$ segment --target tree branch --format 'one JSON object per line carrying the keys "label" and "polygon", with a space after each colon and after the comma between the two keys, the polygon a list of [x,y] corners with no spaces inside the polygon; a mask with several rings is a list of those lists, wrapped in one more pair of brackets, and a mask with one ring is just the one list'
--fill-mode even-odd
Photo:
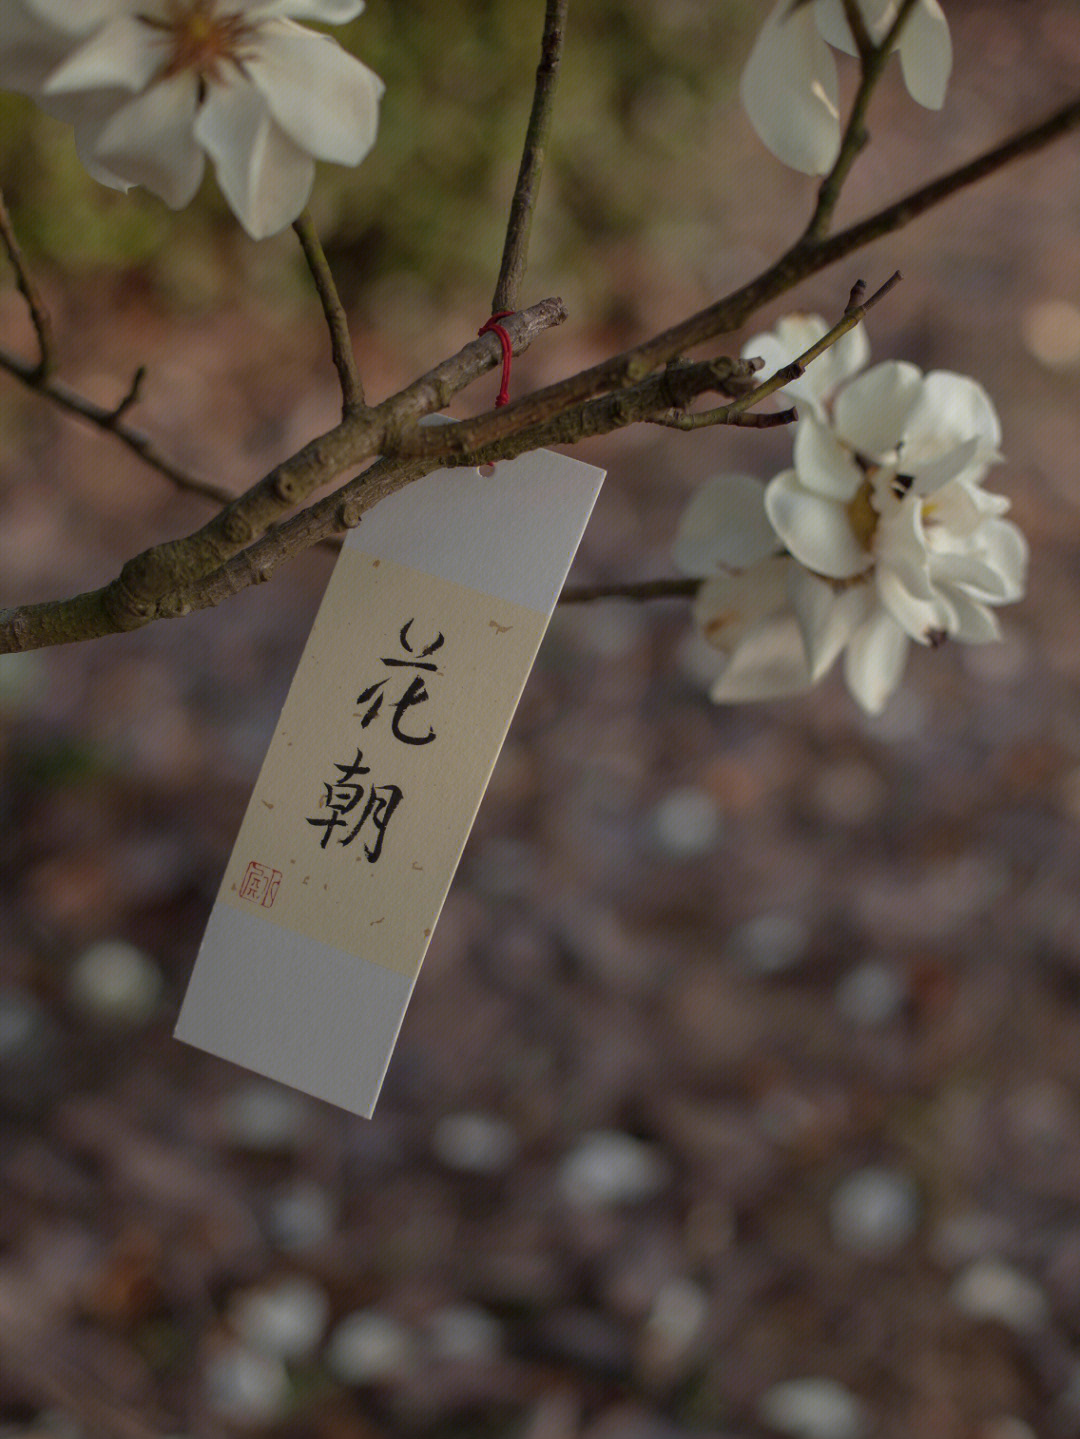
{"label": "tree branch", "polygon": [[533,100],[519,171],[511,204],[501,264],[491,308],[492,315],[517,310],[521,285],[525,272],[532,221],[540,185],[550,127],[565,30],[568,0],[547,0],[540,60],[536,74]]}
{"label": "tree branch", "polygon": [[220,505],[228,505],[236,496],[225,489],[186,473],[160,453],[147,436],[121,423],[123,415],[137,399],[145,371],[140,365],[127,393],[119,403],[110,409],[100,406],[81,395],[59,380],[42,373],[39,366],[28,363],[4,350],[0,350],[0,367],[34,391],[63,409],[88,421],[103,432],[109,433],[150,467],[165,477],[180,491],[196,495]]}
{"label": "tree branch", "polygon": [[[1026,130],[841,232],[822,238],[802,236],[771,268],[732,293],[636,347],[478,419],[419,430],[419,418],[445,406],[449,398],[495,364],[501,353],[496,336],[487,334],[384,403],[351,416],[286,460],[191,536],[151,548],[127,563],[116,581],[88,594],[0,612],[0,652],[67,642],[132,628],[184,612],[196,602],[201,582],[224,568],[319,487],[380,452],[391,467],[381,474],[414,477],[436,467],[508,458],[552,439],[574,439],[631,421],[640,400],[643,419],[659,413],[668,373],[650,380],[656,370],[692,346],[738,328],[760,306],[867,243],[896,230],[961,189],[1080,126],[1080,98]],[[536,335],[565,316],[561,302],[549,301],[512,316],[504,323],[518,352]],[[731,402],[726,422],[747,408],[745,396]],[[768,382],[754,391],[754,402],[777,387]],[[646,380],[658,386],[653,395],[643,384]],[[274,532],[280,545],[285,526]],[[710,387],[701,374],[701,393]],[[340,507],[340,494],[328,498]]]}
{"label": "tree branch", "polygon": [[[400,428],[444,407],[459,392],[502,359],[498,339],[490,334],[470,342],[457,353],[378,406],[359,412],[308,444],[214,516],[204,527],[186,538],[154,546],[126,563],[117,579],[100,588],[65,600],[51,601],[0,611],[0,653],[71,642],[136,628],[160,618],[174,618],[193,607],[186,596],[206,575],[211,575],[266,531],[313,491],[337,477],[345,469],[376,454]],[[524,351],[540,333],[563,321],[567,312],[561,300],[551,298],[514,315],[504,322],[516,354]],[[433,464],[411,471],[413,478],[437,465]]]}
{"label": "tree branch", "polygon": [[292,225],[299,240],[321,304],[329,332],[333,363],[338,373],[343,402],[342,414],[345,418],[365,407],[364,390],[355,357],[346,316],[333,276],[309,209],[305,208]]}
{"label": "tree branch", "polygon": [[845,12],[859,51],[861,73],[860,82],[844,132],[836,161],[821,183],[814,211],[805,231],[805,237],[816,239],[827,233],[844,184],[857,157],[868,141],[870,135],[865,124],[871,98],[883,74],[902,27],[913,7],[915,0],[903,0],[895,20],[879,46],[874,46],[856,0],[844,0]]}
{"label": "tree branch", "polygon": [[620,598],[643,602],[660,599],[695,597],[703,582],[700,578],[671,577],[646,581],[587,584],[566,587],[559,596],[558,604],[586,603],[608,598]]}
{"label": "tree branch", "polygon": [[0,240],[14,272],[16,284],[26,303],[37,340],[39,355],[38,361],[32,372],[36,380],[45,380],[54,366],[51,336],[51,325],[48,313],[32,281],[16,236],[2,193],[0,193]]}
{"label": "tree branch", "polygon": [[1063,134],[1080,126],[1080,102],[1078,98],[1037,124],[850,227],[819,239],[804,235],[773,265],[742,287],[641,344],[489,413],[430,431],[412,431],[396,452],[405,455],[471,453],[543,420],[560,409],[603,393],[633,385],[663,364],[693,346],[738,329],[758,308],[873,240],[897,230],[938,203],[1016,159],[1038,151]]}

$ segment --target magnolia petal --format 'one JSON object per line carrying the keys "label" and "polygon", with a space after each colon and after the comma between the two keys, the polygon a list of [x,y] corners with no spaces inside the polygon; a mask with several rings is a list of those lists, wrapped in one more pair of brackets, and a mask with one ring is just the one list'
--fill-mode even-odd
{"label": "magnolia petal", "polygon": [[260,33],[258,50],[245,67],[253,85],[260,91],[275,121],[294,143],[314,157],[346,165],[357,165],[376,142],[379,103],[385,87],[379,77],[329,37],[306,31],[286,21],[268,22]]}
{"label": "magnolia petal", "polygon": [[791,11],[790,0],[779,0],[758,36],[742,74],[739,90],[750,122],[771,152],[786,164],[807,174],[824,174],[832,167],[840,148],[837,74],[831,52],[821,39],[809,6]]}
{"label": "magnolia petal", "polygon": [[908,637],[887,611],[878,609],[856,631],[846,649],[844,659],[844,677],[849,691],[864,710],[872,714],[880,713],[888,699],[900,683],[908,654]]}
{"label": "magnolia petal", "polygon": [[70,50],[71,39],[40,20],[19,0],[9,0],[4,10],[0,43],[0,88],[20,93],[34,94],[45,81],[49,73]]}
{"label": "magnolia petal", "polygon": [[[814,7],[819,33],[831,45],[852,56],[857,55],[857,48],[848,23],[841,0],[816,0]],[[860,0],[860,8],[872,40],[876,43],[880,42],[895,17],[896,8],[895,0]]]}
{"label": "magnolia petal", "polygon": [[743,570],[779,549],[778,539],[765,514],[762,482],[747,475],[732,474],[715,477],[706,482],[696,491],[681,518],[672,552],[676,565],[687,575],[709,576],[724,570]]}
{"label": "magnolia petal", "polygon": [[803,641],[808,670],[815,683],[827,672],[867,613],[870,591],[867,585],[858,584],[838,591],[829,584],[797,566],[792,566],[789,578],[789,591]]}
{"label": "magnolia petal", "polygon": [[975,457],[984,463],[1000,458],[1001,429],[996,410],[985,389],[970,377],[943,371],[931,371],[924,377],[921,391],[905,422],[902,454],[904,463],[914,465],[937,458],[943,453],[973,437],[979,439]]}
{"label": "magnolia petal", "polygon": [[117,0],[80,0],[74,5],[71,0],[25,0],[26,8],[40,20],[69,35],[88,34],[97,26],[121,13],[127,13],[134,9],[136,0],[124,4]]}
{"label": "magnolia petal", "polygon": [[775,477],[765,490],[765,508],[772,525],[793,556],[809,569],[830,578],[849,578],[867,569],[871,559],[856,537],[844,505],[802,488],[795,471],[786,471]]}
{"label": "magnolia petal", "polygon": [[953,551],[935,554],[931,556],[929,573],[933,583],[951,589],[959,585],[974,591],[991,603],[1004,603],[1008,592],[1008,584],[1005,576],[991,564],[976,554]]}
{"label": "magnolia petal", "polygon": [[197,102],[196,81],[191,74],[182,74],[154,85],[149,90],[121,105],[104,124],[93,146],[94,157],[125,182],[144,186],[174,209],[188,204],[198,189],[204,169],[204,158],[192,138],[191,125]]}
{"label": "magnolia petal", "polygon": [[268,18],[278,17],[329,24],[340,24],[352,20],[361,14],[365,7],[364,0],[249,0],[246,9],[249,15]]}
{"label": "magnolia petal", "polygon": [[47,93],[117,89],[137,93],[145,89],[167,61],[167,54],[155,40],[156,32],[134,16],[123,16],[105,24],[97,34],[80,46],[50,76],[44,88]]}
{"label": "magnolia petal", "polygon": [[850,452],[831,428],[808,415],[799,421],[796,431],[793,458],[800,483],[806,488],[824,497],[848,503],[853,499],[863,484],[863,473]]}
{"label": "magnolia petal", "polygon": [[944,604],[940,592],[935,591],[928,597],[915,593],[904,584],[898,574],[893,570],[879,566],[875,573],[877,592],[883,606],[909,637],[922,644],[929,644],[934,634],[949,630],[950,613]]}
{"label": "magnolia petal", "polygon": [[924,459],[909,464],[901,450],[900,468],[913,478],[912,493],[921,496],[934,496],[933,502],[936,507],[938,493],[947,485],[958,478],[970,473],[981,443],[978,437],[974,436],[962,443],[951,448],[934,460]]}
{"label": "magnolia petal", "polygon": [[908,417],[918,398],[923,381],[921,371],[915,366],[903,361],[887,361],[872,368],[851,381],[840,394],[835,404],[835,422],[838,433],[859,452],[870,459],[881,459],[893,452],[901,440]]}
{"label": "magnolia petal", "polygon": [[129,102],[126,96],[117,97],[116,92],[93,92],[59,95],[39,95],[36,100],[43,110],[53,117],[73,127],[76,149],[80,162],[93,178],[106,186],[127,192],[134,182],[119,177],[99,161],[94,152],[100,135],[106,124],[121,106]]}
{"label": "magnolia petal", "polygon": [[951,637],[963,643],[978,644],[990,643],[1001,639],[1001,628],[996,616],[986,605],[975,600],[960,590],[951,588],[948,592],[948,601],[953,613],[953,625],[951,629]]}
{"label": "magnolia petal", "polygon": [[1007,513],[1011,507],[1011,502],[1007,496],[986,490],[979,481],[973,481],[964,475],[956,483],[962,485],[974,505],[983,517],[999,517]]}
{"label": "magnolia petal", "polygon": [[195,137],[213,159],[218,182],[233,212],[251,237],[258,240],[281,231],[297,217],[306,203],[314,178],[315,162],[289,139],[273,120],[259,92],[249,85],[214,86],[201,108],[195,127]]}
{"label": "magnolia petal", "polygon": [[[949,482],[935,492],[932,499],[923,505],[927,543],[930,548],[948,548],[958,541],[966,542],[990,516],[1002,513],[996,506],[992,509],[985,509],[977,498],[979,490],[957,478]],[[994,500],[1005,499],[1000,496],[993,496]]]}
{"label": "magnolia petal", "polygon": [[772,331],[762,332],[749,339],[742,348],[743,357],[758,355],[766,362],[760,378],[767,378],[819,340],[827,333],[829,326],[823,317],[815,314],[793,313],[781,318]]}
{"label": "magnolia petal", "polygon": [[[860,323],[841,337],[837,342],[808,365],[803,375],[787,384],[780,393],[797,402],[811,405],[817,419],[826,420],[825,405],[841,384],[864,368],[869,358],[869,345],[864,326]],[[770,378],[778,370],[802,354],[824,336],[830,327],[820,315],[794,314],[781,318],[773,331],[752,337],[742,348],[743,357],[761,357],[765,363],[760,375],[761,380]]]}
{"label": "magnolia petal", "polygon": [[790,561],[785,558],[765,560],[744,573],[707,580],[699,589],[693,608],[694,621],[710,644],[725,653],[730,653],[741,641],[748,630],[773,617],[787,608],[787,572]]}
{"label": "magnolia petal", "polygon": [[931,598],[933,593],[929,578],[929,553],[923,522],[923,508],[917,499],[908,497],[879,522],[875,537],[874,548],[878,567],[891,570],[912,594],[925,599]]}
{"label": "magnolia petal", "polygon": [[979,528],[978,537],[985,560],[995,571],[1003,588],[1003,596],[999,603],[1010,603],[1021,598],[1025,591],[1029,552],[1028,543],[1019,528],[1008,520],[989,519]]}
{"label": "magnolia petal", "polygon": [[937,0],[919,0],[905,20],[900,36],[899,49],[903,77],[909,93],[917,103],[935,110],[942,108],[952,66],[952,46],[948,23]]}
{"label": "magnolia petal", "polygon": [[732,654],[721,673],[710,689],[710,698],[716,703],[761,701],[791,696],[808,690],[814,684],[808,670],[799,627],[791,615],[771,620],[750,631]]}

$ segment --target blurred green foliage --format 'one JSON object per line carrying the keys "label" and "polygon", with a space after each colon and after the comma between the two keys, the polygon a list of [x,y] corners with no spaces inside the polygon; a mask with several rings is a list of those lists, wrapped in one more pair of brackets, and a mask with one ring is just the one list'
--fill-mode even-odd
{"label": "blurred green foliage", "polygon": [[[494,273],[530,102],[543,15],[543,0],[372,0],[362,18],[331,32],[383,77],[387,86],[378,145],[357,171],[322,164],[312,196],[313,210],[348,299],[373,280],[406,274],[436,297],[490,278]],[[579,275],[599,242],[667,233],[686,214],[695,168],[712,163],[712,143],[760,8],[759,0],[595,0],[571,6],[558,105],[533,251],[542,268]],[[191,210],[175,216],[154,198],[135,191],[125,198],[94,183],[78,164],[68,128],[46,119],[25,99],[0,95],[0,177],[23,243],[33,257],[57,262],[69,275],[104,268],[140,271],[173,302],[198,304],[250,269],[252,250],[209,179]]]}

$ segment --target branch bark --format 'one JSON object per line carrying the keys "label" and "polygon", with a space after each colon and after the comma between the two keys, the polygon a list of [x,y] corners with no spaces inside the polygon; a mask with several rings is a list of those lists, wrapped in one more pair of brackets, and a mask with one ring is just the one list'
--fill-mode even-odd
{"label": "branch bark", "polygon": [[[223,569],[233,580],[241,570],[255,580],[267,569],[256,562],[260,549],[232,563],[274,527],[270,545],[314,523],[300,518],[295,532],[281,523],[299,503],[346,471],[382,453],[388,466],[377,483],[367,472],[352,483],[369,486],[365,499],[383,483],[404,482],[439,466],[481,463],[511,456],[545,443],[568,442],[655,415],[665,376],[654,373],[693,346],[735,330],[759,307],[873,240],[893,232],[958,191],[1080,126],[1079,98],[1037,124],[859,222],[828,237],[803,236],[771,267],[742,287],[641,344],[496,411],[468,421],[420,429],[419,419],[445,406],[450,397],[493,366],[502,355],[495,335],[485,335],[396,395],[347,418],[275,468],[190,536],[153,547],[128,562],[113,583],[75,598],[0,611],[0,653],[91,638],[182,614],[195,607]],[[547,301],[504,321],[516,352],[566,314],[560,301]],[[339,507],[352,495],[348,485],[328,502]],[[724,409],[735,415],[747,408],[743,396]],[[310,536],[308,544],[341,525],[335,524]],[[711,386],[699,373],[700,394]]]}
{"label": "branch bark", "polygon": [[37,379],[44,380],[52,368],[54,361],[52,350],[51,325],[48,313],[32,280],[12,225],[3,197],[0,192],[0,242],[7,255],[15,275],[16,285],[26,304],[37,340],[39,355],[38,361],[32,372]]}
{"label": "branch bark", "polygon": [[[217,513],[204,527],[186,538],[157,545],[128,561],[118,578],[103,587],[73,597],[0,611],[0,653],[71,642],[136,628],[157,619],[178,617],[193,608],[186,594],[259,537],[313,491],[387,446],[399,429],[445,407],[453,396],[502,360],[498,339],[490,334],[476,340],[383,403],[347,418],[332,430],[314,440]],[[565,320],[566,310],[560,299],[549,299],[507,318],[504,324],[516,353],[522,352],[541,333]]]}
{"label": "branch bark", "polygon": [[345,311],[340,299],[333,276],[309,209],[305,208],[292,225],[299,240],[321,304],[329,333],[333,363],[338,373],[343,403],[343,418],[365,407],[364,389],[356,361]]}
{"label": "branch bark", "polygon": [[550,130],[554,99],[564,39],[568,0],[547,0],[539,66],[536,74],[533,100],[520,166],[510,210],[501,264],[491,308],[492,315],[517,309],[526,266],[528,246]]}
{"label": "branch bark", "polygon": [[745,285],[647,341],[495,411],[431,431],[413,431],[395,453],[416,457],[473,453],[578,402],[634,384],[691,347],[739,328],[760,307],[870,242],[895,231],[960,190],[1025,155],[1034,153],[1080,124],[1080,99],[1076,99],[1044,120],[850,227],[821,239],[803,235],[777,262]]}

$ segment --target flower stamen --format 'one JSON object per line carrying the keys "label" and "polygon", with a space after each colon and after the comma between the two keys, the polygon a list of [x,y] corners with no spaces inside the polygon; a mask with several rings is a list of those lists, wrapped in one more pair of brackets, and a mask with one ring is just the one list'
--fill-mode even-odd
{"label": "flower stamen", "polygon": [[173,19],[166,20],[141,17],[148,26],[163,32],[171,46],[171,54],[158,78],[167,79],[193,69],[202,80],[220,84],[224,65],[230,65],[242,70],[246,62],[253,58],[251,43],[255,36],[255,25],[241,13],[217,13],[220,0],[183,0],[173,8]]}
{"label": "flower stamen", "polygon": [[868,552],[872,551],[874,536],[877,528],[879,517],[872,503],[873,489],[868,477],[862,484],[853,498],[846,507],[848,518],[855,536],[862,548]]}

